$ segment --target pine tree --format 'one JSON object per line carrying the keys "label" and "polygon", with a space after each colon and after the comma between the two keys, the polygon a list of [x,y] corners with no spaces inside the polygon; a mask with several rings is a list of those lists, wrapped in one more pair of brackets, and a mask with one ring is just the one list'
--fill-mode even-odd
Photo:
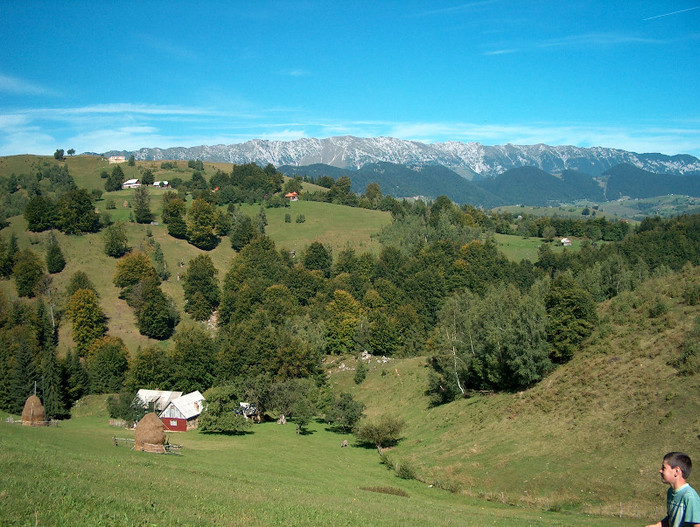
{"label": "pine tree", "polygon": [[68,406],[72,406],[74,402],[78,400],[88,393],[88,388],[89,384],[87,372],[83,363],[78,353],[74,353],[69,350],[67,354],[65,363],[66,379],[65,383],[66,389],[66,397],[68,401]]}
{"label": "pine tree", "polygon": [[61,376],[61,370],[56,355],[57,334],[53,325],[50,320],[49,315],[44,303],[40,302],[37,308],[37,338],[40,348],[38,365],[41,379],[42,398],[47,419],[64,417],[67,413],[64,402],[65,398]]}
{"label": "pine tree", "polygon": [[72,320],[73,336],[73,340],[76,346],[76,353],[80,356],[86,355],[88,350],[94,341],[103,336],[107,330],[106,319],[95,293],[87,289],[80,289],[73,294],[70,299],[67,311],[67,316]]}
{"label": "pine tree", "polygon": [[154,267],[156,272],[162,281],[167,281],[170,275],[164,256],[160,243],[155,242],[154,247],[154,255],[153,253]]}
{"label": "pine tree", "polygon": [[48,242],[48,246],[46,256],[46,263],[48,272],[52,274],[59,273],[65,268],[66,262],[63,254],[56,238],[53,232],[50,232]]}
{"label": "pine tree", "polygon": [[150,223],[153,219],[153,214],[150,209],[150,195],[148,187],[142,185],[135,190],[134,197],[134,217],[137,223],[145,224],[146,223]]}
{"label": "pine tree", "polygon": [[15,352],[14,361],[9,371],[8,388],[9,401],[8,412],[15,414],[21,414],[27,398],[34,393],[34,384],[37,380],[37,371],[34,359],[32,347],[24,345],[18,345]]}

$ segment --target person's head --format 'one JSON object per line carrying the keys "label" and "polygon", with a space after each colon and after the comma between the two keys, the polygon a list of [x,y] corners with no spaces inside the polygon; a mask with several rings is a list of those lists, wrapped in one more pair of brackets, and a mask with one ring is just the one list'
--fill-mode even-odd
{"label": "person's head", "polygon": [[670,452],[663,457],[663,464],[660,472],[663,480],[667,483],[671,484],[681,478],[685,481],[690,475],[692,467],[692,463],[689,456],[680,452]]}

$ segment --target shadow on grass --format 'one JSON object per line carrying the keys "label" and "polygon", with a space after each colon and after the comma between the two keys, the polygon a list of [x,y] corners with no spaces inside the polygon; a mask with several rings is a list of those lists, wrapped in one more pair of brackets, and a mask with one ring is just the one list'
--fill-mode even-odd
{"label": "shadow on grass", "polygon": [[214,430],[210,431],[209,430],[205,431],[200,430],[199,433],[208,436],[213,436],[218,435],[230,437],[240,436],[244,436],[253,435],[254,431],[250,430],[240,431],[218,431]]}

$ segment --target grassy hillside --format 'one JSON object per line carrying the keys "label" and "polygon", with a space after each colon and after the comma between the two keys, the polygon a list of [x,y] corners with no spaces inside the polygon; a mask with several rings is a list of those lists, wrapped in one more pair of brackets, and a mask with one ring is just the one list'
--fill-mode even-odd
{"label": "grassy hillside", "polygon": [[681,277],[657,278],[639,292],[622,295],[600,307],[601,323],[582,352],[532,389],[519,393],[479,394],[442,406],[432,408],[423,393],[427,385],[428,370],[423,359],[372,361],[367,379],[359,388],[352,381],[355,359],[336,360],[331,378],[336,390],[347,390],[366,403],[370,416],[386,412],[399,413],[408,423],[404,439],[388,454],[393,460],[412,464],[426,483],[434,483],[466,495],[519,505],[526,504],[557,510],[571,510],[648,519],[662,517],[666,487],[659,481],[658,468],[662,455],[671,450],[687,451],[693,458],[700,458],[700,375],[680,376],[668,363],[674,359],[700,308],[685,304],[680,296],[687,284],[700,284],[700,269],[695,268]]}
{"label": "grassy hillside", "polygon": [[[207,436],[194,432],[169,434],[169,441],[183,446],[182,455],[175,456],[144,453],[113,445],[112,435],[133,438],[134,432],[108,427],[103,397],[91,396],[74,409],[75,417],[57,427],[39,428],[24,427],[0,422],[0,461],[5,468],[0,473],[0,522],[4,525],[98,525],[131,526],[141,525],[256,526],[282,525],[391,526],[402,525],[467,526],[490,525],[506,527],[546,526],[626,526],[636,524],[627,520],[552,512],[488,502],[464,495],[452,494],[418,481],[400,479],[378,462],[377,450],[358,447],[351,437],[330,432],[322,422],[312,424],[307,435],[296,435],[294,425],[279,426],[273,422],[256,425],[253,433],[237,436]],[[342,439],[349,438],[350,448],[339,448]]]}
{"label": "grassy hillside", "polygon": [[[266,209],[268,223],[267,232],[280,249],[296,250],[298,256],[312,241],[320,241],[338,251],[348,246],[361,252],[378,251],[379,243],[371,237],[390,221],[389,213],[346,207],[325,203],[299,201],[291,204],[291,208]],[[159,343],[138,333],[133,312],[124,301],[118,298],[119,291],[112,282],[116,267],[116,260],[105,255],[103,238],[101,233],[78,236],[69,236],[54,232],[68,264],[62,272],[52,276],[55,292],[60,297],[72,275],[79,270],[86,272],[98,290],[102,307],[108,317],[109,334],[121,337],[132,353],[140,346]],[[168,236],[166,225],[142,225],[127,222],[126,229],[131,247],[152,254],[154,241],[161,245],[171,276],[161,287],[172,298],[180,309],[183,320],[188,318],[182,310],[184,303],[183,289],[177,278],[189,261],[203,252],[185,241]],[[29,248],[41,256],[45,257],[48,234],[27,232],[24,217],[13,217],[10,226],[0,232],[6,240],[13,231],[17,236],[20,249]],[[131,200],[134,190],[123,190],[106,194],[96,204],[97,209],[104,213],[107,199],[114,199],[118,209],[108,211],[114,220],[128,220],[131,209],[122,205]],[[208,252],[219,272],[218,278],[222,280],[236,254],[227,238],[223,238],[218,247]],[[69,323],[61,325],[59,352],[63,353],[71,343]],[[161,189],[153,189],[152,194],[152,208],[159,221]],[[16,297],[14,281],[0,281],[0,287],[10,299]],[[258,213],[259,206],[243,207],[244,211],[253,215]],[[307,220],[303,223],[295,223],[296,214],[303,214]],[[292,214],[292,222],[286,224],[283,217],[287,213]]]}
{"label": "grassy hillside", "polygon": [[[508,259],[518,262],[523,259],[527,259],[534,263],[538,258],[538,249],[544,243],[544,239],[533,237],[524,238],[518,235],[508,235],[495,233],[494,237],[499,250],[505,254]],[[567,250],[570,251],[575,251],[579,249],[581,245],[581,240],[576,239],[572,239],[572,247],[566,248],[556,241],[549,245],[555,253]]]}

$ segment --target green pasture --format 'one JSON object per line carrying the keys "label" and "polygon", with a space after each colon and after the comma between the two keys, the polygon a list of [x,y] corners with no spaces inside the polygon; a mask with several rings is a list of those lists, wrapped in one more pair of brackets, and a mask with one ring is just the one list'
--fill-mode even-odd
{"label": "green pasture", "polygon": [[[374,235],[391,222],[391,215],[387,212],[378,211],[319,202],[301,200],[290,203],[290,207],[264,209],[267,220],[266,234],[272,238],[278,247],[296,251],[297,255],[313,242],[317,241],[332,248],[336,252],[349,247],[355,249],[357,253],[371,252],[377,254],[380,249],[380,244]],[[259,205],[244,205],[240,209],[245,213],[252,216],[258,215]],[[304,223],[297,223],[296,219],[300,214],[305,217]],[[285,222],[285,214],[290,214],[290,223]]]}
{"label": "green pasture", "polygon": [[[61,423],[59,427],[35,428],[0,422],[0,525],[10,525],[208,526],[332,525],[347,526],[447,525],[556,526],[624,526],[638,523],[613,518],[551,512],[525,507],[515,507],[448,492],[415,480],[402,480],[380,463],[376,450],[357,445],[352,437],[331,432],[323,422],[313,423],[308,434],[296,435],[294,424],[278,425],[273,422],[253,426],[253,432],[238,436],[205,435],[194,432],[169,434],[169,441],[183,446],[181,455],[151,454],[133,451],[127,446],[114,447],[111,436],[132,437],[134,432],[110,427],[103,409]],[[339,448],[342,440],[348,438],[350,448]]]}
{"label": "green pasture", "polygon": [[[542,238],[530,237],[524,238],[518,235],[508,235],[495,233],[494,237],[499,250],[504,253],[508,259],[518,262],[524,259],[527,259],[534,263],[538,260],[538,250],[541,245],[546,242]],[[559,242],[559,238],[555,238],[554,242],[548,243],[554,252],[567,251],[577,251],[580,247],[582,240],[571,238],[573,244],[569,247],[563,247]]]}
{"label": "green pasture", "polygon": [[[466,496],[524,506],[639,519],[639,526],[664,516],[666,486],[659,479],[658,468],[661,457],[668,451],[685,451],[693,458],[700,458],[700,375],[681,376],[671,364],[700,311],[700,306],[689,306],[682,300],[682,291],[700,279],[700,267],[677,275],[650,280],[642,290],[607,302],[599,308],[600,323],[579,353],[568,364],[560,366],[532,388],[516,393],[475,393],[446,405],[432,406],[425,394],[429,372],[425,357],[402,359],[372,357],[366,380],[358,387],[353,381],[357,359],[350,357],[329,358],[330,381],[334,391],[347,391],[366,404],[369,417],[392,411],[406,420],[405,438],[388,453],[394,462],[410,464],[425,482],[433,482]],[[648,314],[657,301],[669,307],[662,316],[653,317]],[[697,486],[698,475],[690,476]]]}

